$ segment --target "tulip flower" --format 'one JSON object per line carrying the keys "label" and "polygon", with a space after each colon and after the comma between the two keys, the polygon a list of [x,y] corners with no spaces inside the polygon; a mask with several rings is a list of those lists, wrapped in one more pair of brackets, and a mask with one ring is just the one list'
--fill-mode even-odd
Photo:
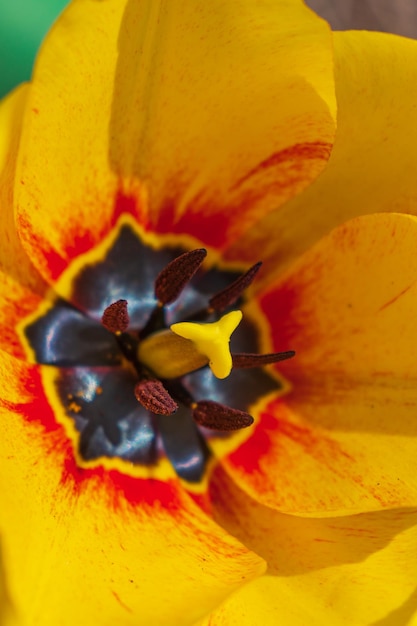
{"label": "tulip flower", "polygon": [[74,0],[53,28],[40,51],[32,82],[14,91],[0,106],[1,242],[0,256],[1,556],[1,625],[250,626],[414,624],[417,612],[417,483],[415,465],[417,382],[417,266],[416,105],[412,87],[416,80],[417,43],[388,35],[354,32],[332,34],[327,25],[299,0],[269,2]]}

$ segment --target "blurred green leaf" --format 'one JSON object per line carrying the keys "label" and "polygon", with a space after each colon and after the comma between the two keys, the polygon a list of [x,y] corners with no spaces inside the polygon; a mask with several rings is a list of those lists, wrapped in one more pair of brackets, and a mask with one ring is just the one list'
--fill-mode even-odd
{"label": "blurred green leaf", "polygon": [[55,19],[66,5],[69,0],[0,0],[0,97],[4,96],[16,85],[30,78],[34,59],[37,51],[44,36]]}

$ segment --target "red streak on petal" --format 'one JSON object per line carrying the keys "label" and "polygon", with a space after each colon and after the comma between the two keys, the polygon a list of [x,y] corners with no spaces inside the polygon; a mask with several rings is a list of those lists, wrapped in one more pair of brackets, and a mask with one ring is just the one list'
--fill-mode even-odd
{"label": "red streak on petal", "polygon": [[128,612],[132,614],[133,612],[131,608],[129,607],[124,603],[122,601],[118,595],[114,590],[111,590],[113,595],[116,599],[119,604]]}
{"label": "red streak on petal", "polygon": [[280,465],[285,470],[285,449],[289,441],[302,448],[301,452],[308,455],[317,460],[322,464],[328,466],[330,471],[335,470],[335,459],[343,457],[346,462],[355,460],[342,449],[341,445],[323,432],[315,431],[313,426],[291,423],[287,416],[287,408],[283,400],[275,400],[267,408],[267,412],[263,412],[252,436],[241,446],[228,457],[231,464],[242,469],[248,475],[268,473],[268,466],[277,468],[273,472],[280,472]]}
{"label": "red streak on petal", "polygon": [[[298,309],[302,294],[297,287],[288,282],[281,284],[276,288],[269,291],[259,297],[258,303],[269,322],[270,336],[273,350],[281,351],[293,350],[302,354],[307,349],[306,342],[309,336],[313,343],[314,339],[309,332],[309,320],[307,316],[299,316]],[[289,361],[283,361],[279,366],[284,370],[289,366],[293,368],[297,358]]]}
{"label": "red streak on petal", "polygon": [[404,288],[403,290],[383,305],[380,307],[379,312],[380,312],[387,308],[393,304],[406,293],[413,287],[415,283],[413,281],[413,283]]}
{"label": "red streak on petal", "polygon": [[89,493],[96,493],[98,497],[102,498],[108,507],[116,511],[124,508],[128,502],[134,508],[139,507],[151,509],[166,510],[172,515],[181,517],[183,505],[178,495],[174,484],[150,478],[138,478],[124,474],[117,470],[110,470],[103,467],[85,468],[78,466],[73,455],[72,446],[70,443],[65,459],[61,481],[63,487],[70,487],[75,495],[85,489]]}
{"label": "red streak on petal", "polygon": [[115,195],[113,209],[108,221],[104,221],[99,208],[97,214],[97,222],[92,229],[79,228],[77,224],[70,230],[70,238],[67,243],[66,250],[68,257],[66,264],[80,255],[86,253],[97,245],[116,225],[122,215],[130,215],[134,217],[138,223],[142,222],[143,215],[137,198],[132,195],[126,195],[119,189]]}
{"label": "red streak on petal", "polygon": [[[261,208],[259,214],[256,208],[258,204],[264,205],[266,196],[270,198],[270,208],[276,208],[277,204],[287,200],[305,185],[311,178],[310,161],[320,162],[328,159],[332,146],[323,142],[311,142],[295,145],[273,154],[250,170],[226,190],[221,191],[225,199],[220,203],[216,191],[215,180],[210,188],[202,188],[187,200],[187,205],[183,206],[182,199],[187,196],[187,184],[178,180],[167,181],[164,203],[157,210],[154,227],[157,232],[163,233],[182,234],[187,233],[203,243],[218,249],[224,249],[267,212],[268,208]],[[274,167],[279,175],[274,177]],[[186,181],[186,173],[182,177]],[[177,210],[181,206],[181,213]]]}
{"label": "red streak on petal", "polygon": [[57,251],[52,248],[44,242],[40,243],[42,244],[38,244],[42,249],[46,264],[48,268],[49,274],[53,280],[57,280],[62,273],[66,268],[68,264],[67,260],[62,257]]}
{"label": "red streak on petal", "polygon": [[324,160],[328,160],[333,145],[326,142],[315,141],[317,142],[308,142],[296,144],[271,155],[260,163],[239,179],[234,187],[238,187],[257,174],[268,169],[289,161],[300,162],[319,159]]}
{"label": "red streak on petal", "polygon": [[[43,256],[49,271],[49,273],[55,280],[67,266],[67,261],[55,250],[53,249],[48,241],[34,232],[31,224],[25,216],[21,214],[17,214],[16,221],[18,229],[22,235],[23,239],[26,240],[31,248],[38,251],[39,255]],[[25,184],[22,180],[20,184]]]}
{"label": "red streak on petal", "polygon": [[[176,234],[181,235],[185,233],[194,237],[198,240],[218,249],[225,247],[229,240],[227,233],[231,223],[234,219],[238,219],[238,214],[231,211],[224,211],[225,215],[220,216],[217,208],[208,203],[201,201],[199,197],[193,199],[192,203],[193,207],[198,207],[198,210],[191,210],[186,212],[184,216],[178,218],[177,211],[178,202],[181,195],[181,190],[178,190],[178,195],[166,199],[159,212],[158,220],[155,226],[158,233],[165,234]],[[240,210],[244,212],[243,205]]]}
{"label": "red streak on petal", "polygon": [[279,421],[273,416],[263,413],[260,420],[254,429],[250,438],[242,445],[229,455],[229,461],[232,465],[244,470],[245,473],[250,474],[260,471],[260,459],[266,459],[273,451],[274,445],[273,441],[277,439],[280,430]]}
{"label": "red streak on petal", "polygon": [[42,232],[36,232],[28,219],[22,214],[17,216],[18,226],[20,231],[32,250],[36,251],[40,264],[47,267],[47,273],[53,281],[57,280],[72,261],[80,255],[90,250],[103,240],[106,235],[110,233],[122,215],[131,215],[140,225],[145,223],[145,211],[137,196],[133,194],[127,194],[119,189],[114,193],[113,210],[111,214],[106,208],[102,211],[101,204],[109,201],[105,198],[98,197],[89,200],[90,210],[88,214],[89,223],[85,223],[70,206],[59,208],[66,217],[61,229],[59,245],[63,252],[58,251],[57,247],[53,245]]}
{"label": "red streak on petal", "polygon": [[114,226],[122,215],[131,215],[139,223],[144,223],[144,216],[143,211],[136,196],[128,194],[120,190],[116,194],[115,198],[113,215],[111,221],[111,226]]}
{"label": "red streak on petal", "polygon": [[[255,208],[258,201],[266,196],[277,197],[284,200],[308,180],[305,165],[309,161],[327,160],[332,145],[321,142],[311,142],[294,145],[271,155],[242,176],[229,190],[230,202],[217,204],[215,189],[203,189],[190,199],[185,211],[178,215],[178,206],[187,189],[173,181],[163,206],[159,208],[155,228],[156,232],[175,234],[188,234],[218,249],[223,249],[234,240],[259,217]],[[73,259],[93,248],[109,233],[122,215],[130,215],[139,223],[149,229],[149,220],[137,189],[122,190],[122,181],[120,187],[115,193],[112,213],[107,208],[108,198],[92,193],[88,201],[89,209],[86,213],[86,223],[71,206],[57,207],[67,217],[62,227],[60,244],[53,247],[43,233],[33,232],[31,223],[21,215],[18,217],[20,230],[32,249],[40,256],[40,263],[47,266],[50,278],[55,282]],[[258,175],[263,176],[266,171],[284,168],[276,180],[257,180]],[[107,204],[101,211],[101,203]]]}
{"label": "red streak on petal", "polygon": [[187,492],[189,497],[193,500],[196,505],[209,517],[213,517],[213,508],[211,496],[210,492],[211,490],[211,486],[208,491],[204,491],[203,493],[199,493],[190,491]]}

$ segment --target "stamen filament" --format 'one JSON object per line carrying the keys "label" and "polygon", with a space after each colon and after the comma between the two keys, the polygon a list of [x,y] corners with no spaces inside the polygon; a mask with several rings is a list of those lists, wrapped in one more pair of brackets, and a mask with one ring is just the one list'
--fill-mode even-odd
{"label": "stamen filament", "polygon": [[140,338],[143,339],[151,334],[166,328],[165,317],[165,311],[164,306],[160,303],[158,303],[153,310],[148,320],[145,325],[140,331]]}

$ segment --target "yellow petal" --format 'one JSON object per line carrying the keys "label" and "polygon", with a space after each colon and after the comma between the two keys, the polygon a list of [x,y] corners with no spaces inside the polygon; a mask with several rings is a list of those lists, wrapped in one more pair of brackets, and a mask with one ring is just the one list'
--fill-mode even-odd
{"label": "yellow petal", "polygon": [[246,585],[229,599],[206,620],[199,622],[199,626],[250,626],[254,624],[296,626],[362,626],[366,625],[385,626],[414,625],[417,614],[417,562],[415,558],[417,546],[417,509],[399,509],[335,518],[311,519],[288,516],[258,504],[240,491],[218,472],[213,478],[212,498],[215,516],[229,531],[266,558],[269,566],[268,575]]}
{"label": "yellow petal", "polygon": [[1,243],[0,250],[0,348],[20,357],[25,357],[16,328],[19,322],[37,307],[46,288],[24,251],[16,232],[13,206],[16,160],[20,137],[22,118],[25,108],[28,90],[28,85],[18,88],[0,103],[0,239]]}
{"label": "yellow petal", "polygon": [[16,615],[13,610],[11,602],[7,584],[7,579],[3,563],[3,555],[1,550],[0,552],[0,622],[2,625],[13,626],[15,625],[18,626],[18,620],[16,619]]}
{"label": "yellow petal", "polygon": [[415,173],[417,166],[417,115],[414,90],[409,87],[417,83],[417,42],[388,34],[365,32],[338,32],[333,34],[335,47],[335,75],[338,110],[337,131],[333,150],[325,170],[303,193],[257,225],[228,253],[231,259],[237,258],[251,263],[260,257],[264,262],[263,272],[255,286],[268,279],[268,272],[273,273],[287,265],[334,227],[353,217],[368,213],[394,211],[417,214],[417,180]]}
{"label": "yellow petal", "polygon": [[60,425],[56,421],[42,391],[38,367],[26,365],[0,352],[0,372],[2,432],[0,443],[2,505],[0,511],[0,523],[7,587],[13,609],[22,624],[36,624],[40,626],[105,625],[110,623],[137,626],[181,626],[192,623],[214,608],[243,583],[264,571],[264,562],[223,530],[197,507],[176,481],[143,480],[130,477],[118,471],[88,470],[76,466],[69,443]]}
{"label": "yellow petal", "polygon": [[[113,102],[116,91],[114,85],[118,54],[118,41],[120,26],[127,2],[123,0],[96,1],[92,0],[74,0],[57,21],[45,41],[37,60],[27,106],[20,148],[20,165],[16,183],[16,203],[19,227],[23,242],[35,264],[47,281],[54,282],[72,259],[97,244],[109,231],[122,212],[131,213],[139,222],[144,221],[146,212],[137,183],[130,182],[124,185],[120,179],[120,173],[111,156]],[[129,199],[135,186],[135,199]]]}
{"label": "yellow petal", "polygon": [[75,256],[93,247],[108,231],[122,212],[132,213],[137,220],[162,231],[187,232],[220,248],[254,221],[293,196],[318,175],[328,158],[334,132],[334,103],[331,41],[328,27],[298,0],[257,3],[240,0],[229,6],[220,1],[187,0],[179,7],[173,2],[110,0],[75,0],[55,25],[42,48],[36,66],[22,138],[17,203],[21,236],[36,265],[47,279],[53,282]]}
{"label": "yellow petal", "polygon": [[294,359],[279,364],[279,370],[292,386],[292,391],[284,398],[270,401],[261,411],[261,416],[250,438],[223,461],[231,474],[248,493],[262,502],[283,511],[311,515],[338,514],[417,504],[417,482],[415,469],[417,424],[417,330],[417,218],[399,214],[376,214],[355,219],[338,228],[295,263],[289,271],[261,294],[258,303],[270,321],[272,350],[288,345],[296,351]]}

